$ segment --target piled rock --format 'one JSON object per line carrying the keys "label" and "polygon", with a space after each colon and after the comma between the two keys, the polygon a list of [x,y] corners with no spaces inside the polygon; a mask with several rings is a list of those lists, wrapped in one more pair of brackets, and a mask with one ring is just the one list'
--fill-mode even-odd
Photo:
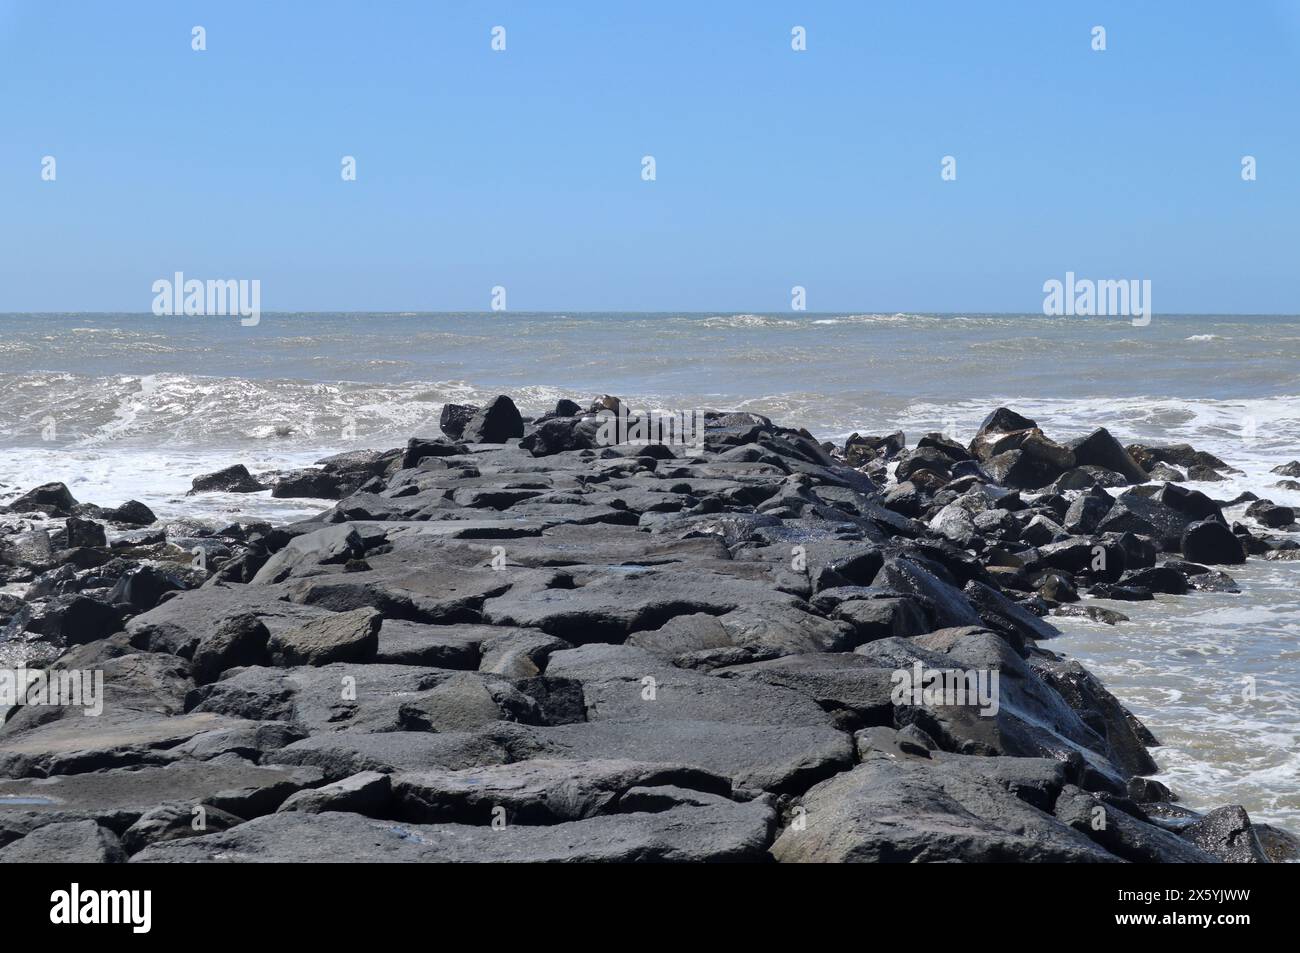
{"label": "piled rock", "polygon": [[[29,583],[26,601],[6,605],[6,640],[56,671],[104,673],[103,715],[87,719],[75,708],[14,707],[0,730],[0,859],[183,860],[1259,861],[1288,856],[1295,843],[1232,808],[1200,817],[1151,779],[1153,736],[1083,667],[1048,650],[1050,613],[1076,610],[1080,591],[1128,599],[1232,584],[1215,565],[1286,545],[1225,521],[1220,503],[1174,483],[1150,487],[1140,455],[1102,431],[1063,445],[1011,410],[994,411],[967,447],[934,433],[907,450],[902,433],[830,446],[753,413],[709,414],[703,441],[690,446],[601,444],[600,413],[620,409],[610,396],[584,410],[572,400],[530,423],[502,396],[484,406],[444,412],[445,437],[320,462],[340,499],[318,518],[284,527],[171,524],[158,530],[90,529],[67,493],[40,487],[22,506],[71,518],[63,528],[13,532],[0,549],[5,581]],[[935,673],[963,673],[948,695],[923,690]],[[245,487],[243,471],[220,488]]]}

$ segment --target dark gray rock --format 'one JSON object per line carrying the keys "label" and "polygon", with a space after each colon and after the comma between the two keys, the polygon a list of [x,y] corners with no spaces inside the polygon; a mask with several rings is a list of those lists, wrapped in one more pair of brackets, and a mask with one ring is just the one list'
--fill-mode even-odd
{"label": "dark gray rock", "polygon": [[249,822],[225,832],[154,845],[132,858],[132,862],[287,862],[291,863],[386,862],[751,862],[763,859],[776,813],[763,801],[738,803],[716,798],[704,806],[677,806],[661,812],[616,814],[545,826],[506,823],[504,827],[455,824],[424,825],[369,819],[352,813],[332,812],[312,815],[289,811]]}
{"label": "dark gray rock", "polygon": [[308,498],[339,499],[350,487],[350,482],[336,473],[320,469],[306,468],[293,470],[281,473],[271,489],[271,496],[277,498]]}
{"label": "dark gray rock", "polygon": [[320,813],[328,811],[346,811],[372,817],[385,815],[390,809],[392,798],[391,778],[388,774],[368,770],[320,787],[301,790],[289,796],[278,808],[278,812]]}
{"label": "dark gray rock", "polygon": [[491,400],[474,414],[464,427],[462,438],[467,443],[503,443],[512,438],[519,438],[525,434],[522,419],[512,400],[507,395],[499,395]]}
{"label": "dark gray rock", "polygon": [[1188,591],[1187,577],[1171,565],[1158,566],[1126,571],[1119,581],[1119,585],[1144,589],[1154,593],[1181,595]]}
{"label": "dark gray rock", "polygon": [[441,430],[451,441],[460,441],[466,427],[479,411],[479,407],[472,405],[463,405],[452,403],[446,403],[441,410],[439,424]]}
{"label": "dark gray rock", "polygon": [[159,806],[144,813],[122,833],[121,841],[128,854],[134,854],[153,844],[225,830],[244,822],[244,819],[209,805],[177,803]]}
{"label": "dark gray rock", "polygon": [[224,620],[213,633],[200,639],[191,659],[192,674],[197,684],[206,684],[215,680],[228,668],[266,664],[269,660],[268,653],[269,631],[255,614],[245,613]]}
{"label": "dark gray rock", "polygon": [[241,818],[252,818],[275,810],[292,792],[319,784],[323,777],[319,769],[308,767],[259,766],[233,755],[202,762],[180,761],[166,765],[123,768],[38,779],[30,778],[0,781],[0,812],[19,810],[56,818],[72,813],[114,829],[123,831],[151,810],[166,804],[208,805]]}
{"label": "dark gray rock", "polygon": [[266,645],[272,664],[283,666],[312,665],[325,665],[336,662],[365,662],[374,659],[378,648],[378,637],[382,616],[372,609],[359,609],[349,612],[342,612],[313,620],[295,628],[278,632],[271,636]]}
{"label": "dark gray rock", "polygon": [[1087,436],[1071,442],[1070,447],[1074,454],[1077,464],[1098,466],[1120,474],[1131,483],[1137,484],[1147,482],[1149,478],[1147,473],[1118,441],[1104,428],[1098,428]]}
{"label": "dark gray rock", "polygon": [[205,492],[223,492],[242,493],[257,492],[269,488],[254,478],[243,464],[237,464],[212,473],[199,475],[193,479],[190,494]]}
{"label": "dark gray rock", "polygon": [[1242,807],[1234,805],[1216,809],[1180,831],[1181,836],[1201,850],[1214,856],[1227,863],[1266,863],[1270,861],[1246,811]]}
{"label": "dark gray rock", "polygon": [[1000,407],[989,414],[982,422],[969,448],[973,456],[982,461],[986,461],[1002,451],[997,444],[1009,435],[1019,435],[1036,428],[1037,424],[1031,419],[1024,417],[1005,407]]}
{"label": "dark gray rock", "polygon": [[1067,511],[1062,524],[1065,530],[1072,534],[1091,534],[1097,531],[1101,522],[1110,511],[1114,503],[1114,498],[1099,485],[1085,490],[1073,501]]}
{"label": "dark gray rock", "polygon": [[423,459],[463,455],[466,451],[465,445],[452,440],[411,438],[401,459],[400,466],[403,470],[416,467]]}
{"label": "dark gray rock", "polygon": [[68,516],[79,503],[62,482],[50,482],[36,487],[18,497],[6,506],[9,512],[18,513],[40,511],[52,516]]}
{"label": "dark gray rock", "polygon": [[1048,760],[1015,758],[949,758],[932,765],[928,759],[893,760],[875,755],[853,769],[813,787],[801,800],[804,826],[791,825],[778,836],[771,851],[780,862],[1052,862],[1075,863],[1118,862],[1117,858],[1044,810],[1048,805],[1034,806],[1031,800],[1046,800],[1041,792],[1059,791],[1065,782],[1059,764]]}
{"label": "dark gray rock", "polygon": [[932,628],[941,628],[954,626],[977,626],[981,624],[979,616],[958,588],[944,581],[915,561],[904,558],[895,558],[886,561],[881,572],[884,582],[897,593],[918,597],[929,613]]}
{"label": "dark gray rock", "polygon": [[1057,799],[1054,809],[1055,816],[1075,830],[1090,838],[1115,856],[1133,863],[1217,863],[1218,858],[1192,845],[1177,835],[1138,819],[1106,802],[1071,785],[1066,785]]}
{"label": "dark gray rock", "polygon": [[494,810],[503,807],[511,824],[553,824],[622,812],[622,800],[633,788],[672,786],[727,799],[732,787],[728,779],[694,767],[620,760],[567,761],[536,759],[505,765],[495,765],[458,770],[438,769],[397,774],[392,780],[396,817],[419,823],[491,824]]}
{"label": "dark gray rock", "polygon": [[252,583],[258,585],[277,583],[295,574],[305,574],[318,571],[323,566],[340,565],[364,557],[367,543],[352,523],[342,523],[324,527],[296,536],[269,558],[253,577]]}
{"label": "dark gray rock", "polygon": [[1214,565],[1232,565],[1241,564],[1246,561],[1246,551],[1242,543],[1227,526],[1217,520],[1202,520],[1189,524],[1184,531],[1181,542],[1181,550],[1186,558],[1196,562]]}
{"label": "dark gray rock", "polygon": [[65,522],[65,544],[67,548],[84,547],[103,547],[107,545],[107,540],[104,525],[98,522],[73,516],[68,518]]}
{"label": "dark gray rock", "polygon": [[110,603],[129,605],[136,612],[146,612],[156,607],[166,593],[188,588],[185,582],[176,574],[145,564],[120,577],[108,594],[106,601]]}
{"label": "dark gray rock", "polygon": [[1293,509],[1289,507],[1276,505],[1271,500],[1260,500],[1250,504],[1246,509],[1245,514],[1265,526],[1272,528],[1279,528],[1288,526],[1295,522],[1295,514]]}
{"label": "dark gray rock", "polygon": [[1098,531],[1105,533],[1132,533],[1153,538],[1167,551],[1177,551],[1186,528],[1197,519],[1173,508],[1160,500],[1132,493],[1126,493],[1117,498],[1111,509],[1098,525]]}
{"label": "dark gray rock", "polygon": [[832,613],[833,618],[848,623],[853,627],[856,644],[892,637],[908,638],[928,631],[930,627],[925,611],[915,598],[894,598],[866,599],[850,599],[839,603]]}
{"label": "dark gray rock", "polygon": [[966,584],[963,591],[976,611],[982,624],[1006,638],[1013,646],[1022,647],[1026,640],[1033,641],[1048,639],[1060,635],[1060,630],[992,588],[973,580]]}
{"label": "dark gray rock", "polygon": [[327,617],[330,613],[324,609],[290,603],[281,598],[283,593],[268,586],[239,586],[217,585],[182,592],[162,602],[156,608],[131,618],[125,626],[133,646],[153,652],[167,652],[190,658],[201,639],[213,632],[228,618],[251,612],[272,632],[295,628],[310,620]]}
{"label": "dark gray rock", "polygon": [[117,836],[110,830],[90,820],[50,824],[36,829],[21,839],[0,850],[0,863],[82,864],[115,863],[125,862],[126,854]]}
{"label": "dark gray rock", "polygon": [[126,615],[122,608],[81,594],[68,594],[51,599],[45,606],[38,622],[29,623],[28,629],[39,632],[47,640],[57,645],[73,646],[102,639],[120,630]]}

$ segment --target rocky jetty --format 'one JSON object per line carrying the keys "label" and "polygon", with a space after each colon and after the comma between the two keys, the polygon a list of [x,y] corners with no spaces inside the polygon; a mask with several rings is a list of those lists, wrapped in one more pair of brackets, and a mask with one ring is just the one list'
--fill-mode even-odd
{"label": "rocky jetty", "polygon": [[1268,531],[1294,523],[1291,510],[1252,498],[1246,521],[1229,523],[1221,502],[1187,484],[1214,479],[1229,465],[1192,447],[1123,446],[1105,430],[1062,444],[1010,408],[996,409],[967,444],[945,434],[853,436],[839,447],[750,413],[711,413],[690,445],[607,443],[602,426],[622,405],[612,397],[526,420],[505,395],[482,407],[446,407],[440,437],[415,437],[402,449],[338,454],[305,471],[255,476],[241,465],[195,479],[193,492],[259,492],[336,500],[320,517],[288,526],[159,520],[133,500],[111,510],[77,502],[61,483],[31,489],[0,516],[0,665],[38,669],[52,686],[60,674],[101,673],[103,711],[92,717],[75,705],[11,704],[0,731],[0,861],[826,861],[1267,862],[1296,856],[1296,840],[1229,805],[1204,815],[1185,809],[1153,775],[1152,734],[1081,665],[1050,651],[1054,616],[1084,614],[1123,625],[1123,615],[1083,602],[1236,588],[1226,569],[1251,557],[1296,558],[1300,547]]}

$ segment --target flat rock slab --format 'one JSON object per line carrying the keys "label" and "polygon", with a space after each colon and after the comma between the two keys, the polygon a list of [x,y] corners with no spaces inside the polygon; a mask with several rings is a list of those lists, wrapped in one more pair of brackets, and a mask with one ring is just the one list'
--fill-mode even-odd
{"label": "flat rock slab", "polygon": [[798,692],[762,683],[724,679],[671,666],[650,651],[632,646],[591,645],[552,654],[547,667],[547,674],[581,680],[589,721],[603,720],[664,722],[677,721],[714,722],[751,725],[830,726],[832,718],[816,703]]}
{"label": "flat rock slab", "polygon": [[352,729],[390,731],[397,729],[400,705],[414,701],[458,673],[450,670],[401,665],[333,663],[328,665],[287,668],[249,667],[227,674],[223,679],[195,691],[193,711],[211,712],[254,721],[284,721],[314,732]]}
{"label": "flat rock slab", "polygon": [[[511,565],[538,567],[585,566],[650,566],[697,565],[701,560],[728,561],[731,557],[720,537],[677,540],[653,535],[632,527],[605,525],[594,532],[588,527],[561,525],[546,529],[539,538],[524,538],[504,544],[507,558]],[[476,547],[485,562],[492,555],[487,544],[468,544]]]}
{"label": "flat rock slab", "polygon": [[863,725],[893,725],[894,706],[892,700],[894,670],[874,666],[869,658],[850,653],[814,653],[789,656],[714,670],[715,677],[773,686],[797,692],[809,698],[826,712],[845,711],[854,713]]}
{"label": "flat rock slab", "polygon": [[270,637],[268,648],[273,663],[280,666],[323,665],[338,662],[364,663],[374,659],[378,645],[378,633],[382,619],[379,613],[370,608],[363,608],[310,620],[296,627],[283,629]]}
{"label": "flat rock slab", "polygon": [[380,629],[378,649],[375,659],[376,663],[411,665],[464,670],[473,670],[479,667],[483,643],[514,633],[535,631],[471,624],[432,625],[396,619],[385,619]]}
{"label": "flat rock slab", "polygon": [[507,825],[504,829],[456,824],[424,825],[374,820],[347,813],[304,814],[288,812],[261,818],[224,832],[153,845],[133,857],[131,862],[266,862],[321,863],[356,862],[735,862],[764,860],[769,831],[775,820],[774,810],[763,802],[727,802],[700,806],[683,806],[660,812],[603,816],[547,826]]}
{"label": "flat rock slab", "polygon": [[820,726],[780,726],[675,720],[660,722],[643,721],[633,722],[601,721],[546,727],[498,726],[490,734],[517,758],[528,757],[581,760],[627,758],[642,762],[686,764],[729,778],[736,788],[781,792],[797,790],[853,764],[852,736],[832,728]]}
{"label": "flat rock slab", "polygon": [[397,817],[423,823],[448,822],[491,824],[495,808],[505,808],[508,823],[547,824],[581,819],[618,811],[621,799],[634,788],[672,786],[724,799],[730,795],[730,780],[694,767],[668,764],[649,764],[623,760],[566,761],[541,759],[454,771],[442,769],[398,774],[392,778]]}
{"label": "flat rock slab", "polygon": [[483,608],[484,618],[491,623],[533,627],[577,645],[593,642],[621,642],[633,632],[657,628],[675,616],[701,612],[717,615],[767,602],[778,605],[794,603],[793,597],[768,588],[714,573],[648,569],[641,571],[601,576],[579,588],[536,588],[515,585],[506,594],[486,601]]}
{"label": "flat rock slab", "polygon": [[117,835],[92,820],[51,823],[35,830],[16,842],[0,850],[0,863],[57,863],[61,864],[116,863],[125,862],[126,856]]}
{"label": "flat rock slab", "polygon": [[213,713],[194,713],[169,717],[165,714],[123,711],[106,713],[98,718],[70,717],[40,725],[16,735],[11,734],[0,738],[0,776],[11,777],[52,774],[66,774],[128,764],[170,760],[169,750],[201,733],[242,724],[241,720]]}
{"label": "flat rock slab", "polygon": [[237,615],[249,613],[259,618],[272,635],[328,615],[327,610],[283,601],[284,589],[278,586],[231,585],[208,586],[180,593],[155,608],[128,621],[125,626],[133,645],[151,650],[187,654],[203,637],[215,632],[222,622]]}
{"label": "flat rock slab", "polygon": [[124,829],[150,809],[172,801],[192,805],[207,804],[246,819],[273,811],[284,799],[297,790],[322,782],[322,772],[310,767],[260,766],[236,757],[229,756],[206,762],[184,761],[165,766],[149,766],[53,777],[0,780],[0,812],[16,811],[24,813],[83,816],[118,830]]}
{"label": "flat rock slab", "polygon": [[[873,759],[812,788],[802,799],[803,827],[789,827],[777,837],[771,852],[780,862],[1119,862],[1117,858],[1054,817],[1015,796],[1004,777],[992,776],[978,770],[979,762],[1039,759],[961,758],[955,766],[918,761],[895,761]],[[1051,761],[1029,767],[1031,773],[1053,769]]]}
{"label": "flat rock slab", "polygon": [[369,608],[378,610],[388,617],[434,624],[449,624],[481,621],[479,610],[485,598],[504,593],[512,583],[504,574],[487,568],[468,568],[437,565],[421,569],[408,564],[392,569],[351,572],[332,572],[288,582],[289,597],[293,602],[338,612]]}
{"label": "flat rock slab", "polygon": [[516,747],[522,750],[521,757],[528,757],[539,748],[526,737],[501,739],[485,732],[397,732],[363,733],[342,731],[315,735],[290,744],[267,755],[266,763],[315,766],[320,768],[328,780],[336,781],[364,771],[400,772],[425,770],[438,767],[454,770],[503,763],[514,759]]}

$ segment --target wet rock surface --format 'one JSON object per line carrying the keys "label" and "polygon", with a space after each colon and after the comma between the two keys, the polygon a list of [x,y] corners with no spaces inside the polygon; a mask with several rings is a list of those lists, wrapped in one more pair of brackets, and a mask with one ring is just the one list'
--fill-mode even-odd
{"label": "wet rock surface", "polygon": [[1236,592],[1222,566],[1292,551],[1259,529],[1291,525],[1292,511],[1254,499],[1247,525],[1227,523],[1220,504],[1191,486],[1228,465],[1191,447],[1123,447],[1104,429],[1065,444],[1010,408],[995,409],[966,446],[943,434],[854,436],[839,448],[751,413],[707,413],[703,438],[688,444],[606,444],[601,435],[618,398],[563,402],[529,422],[504,394],[479,407],[446,405],[439,436],[416,436],[403,448],[335,454],[311,469],[253,476],[242,464],[196,478],[192,492],[271,492],[335,500],[320,517],[287,526],[158,521],[138,502],[104,510],[78,502],[62,483],[36,487],[9,505],[0,566],[11,593],[0,599],[0,660],[85,691],[78,704],[48,705],[25,693],[0,713],[0,861],[296,861],[1266,862],[1287,858],[1295,839],[1231,806],[1170,821],[1169,792],[1151,780],[1153,736],[1082,666],[1051,651],[1052,615],[1085,614],[1119,626],[1128,620],[1091,598],[1177,598],[1190,590]]}

